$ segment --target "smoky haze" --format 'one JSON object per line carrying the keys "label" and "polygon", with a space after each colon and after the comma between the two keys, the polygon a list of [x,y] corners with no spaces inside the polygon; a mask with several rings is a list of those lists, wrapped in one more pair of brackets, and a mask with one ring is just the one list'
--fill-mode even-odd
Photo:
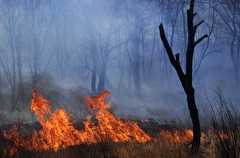
{"label": "smoky haze", "polygon": [[[103,0],[99,1],[87,0],[34,0],[7,0],[0,0],[0,92],[1,100],[0,104],[2,120],[15,121],[21,119],[27,122],[35,121],[35,117],[30,113],[29,108],[32,92],[34,88],[50,101],[54,108],[61,107],[75,114],[77,118],[82,119],[91,112],[87,108],[83,96],[98,95],[104,89],[110,90],[111,96],[109,100],[113,105],[112,112],[118,117],[136,119],[152,118],[158,120],[165,119],[188,118],[188,110],[184,92],[177,75],[169,61],[159,36],[158,24],[163,23],[166,33],[175,54],[180,53],[180,60],[183,67],[185,66],[185,55],[187,40],[186,11],[189,3],[182,0],[176,1],[133,0]],[[238,33],[239,29],[240,4],[233,8],[232,1],[216,1],[202,1],[195,4],[196,22],[204,20],[204,24],[199,27],[196,38],[209,33],[209,38],[200,43],[195,49],[194,60],[194,86],[196,93],[196,100],[200,113],[200,117],[204,118],[204,111],[210,107],[207,98],[213,99],[217,90],[236,104],[239,100],[239,67],[240,61],[239,52],[240,38]],[[235,15],[228,17],[232,8],[236,9]],[[225,7],[224,12],[221,7]]]}

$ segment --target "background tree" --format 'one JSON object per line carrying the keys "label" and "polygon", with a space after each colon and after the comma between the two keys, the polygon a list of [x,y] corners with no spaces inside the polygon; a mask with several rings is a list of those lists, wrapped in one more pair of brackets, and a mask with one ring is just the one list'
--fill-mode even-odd
{"label": "background tree", "polygon": [[[134,95],[138,96],[142,96],[142,90],[141,86],[143,82],[147,77],[144,75],[148,75],[145,72],[147,64],[144,63],[147,62],[144,58],[147,53],[149,50],[147,49],[150,44],[152,48],[156,46],[151,44],[152,41],[148,43],[149,38],[150,34],[150,29],[153,25],[151,24],[156,14],[155,12],[152,12],[153,6],[153,4],[143,0],[131,0],[133,1],[129,1],[122,4],[123,12],[126,12],[123,23],[125,22],[125,30],[127,33],[128,37],[127,37],[129,41],[128,40],[127,46],[125,50],[127,53],[127,55],[129,63],[129,84],[130,86],[133,80],[134,90]],[[135,7],[137,3],[138,7]]]}
{"label": "background tree", "polygon": [[220,31],[217,35],[217,38],[223,46],[222,45],[223,50],[221,51],[228,53],[231,59],[233,65],[234,71],[234,77],[236,86],[239,91],[240,87],[240,33],[239,35],[240,29],[240,22],[239,18],[240,14],[240,4],[238,0],[217,0],[213,5],[212,4],[213,8],[217,13],[217,18],[221,19],[216,21],[216,25],[221,26],[220,28],[216,28]]}
{"label": "background tree", "polygon": [[68,10],[69,3],[65,1],[60,1],[62,2],[52,0],[48,2],[49,18],[51,21],[52,25],[53,25],[51,29],[52,35],[52,41],[53,53],[56,60],[55,59],[56,67],[60,68],[58,73],[60,74],[61,79],[64,79],[70,73],[67,73],[68,69],[71,64],[70,60],[72,59],[73,53],[70,53],[70,49],[66,48],[68,47],[70,48],[69,43],[74,44],[71,39],[71,35],[70,30],[72,28],[70,24],[72,23],[72,19],[67,17]]}
{"label": "background tree", "polygon": [[31,72],[32,80],[32,85],[34,88],[41,77],[42,77],[48,66],[48,64],[51,58],[49,57],[48,56],[47,60],[42,60],[43,54],[46,50],[45,49],[47,44],[48,35],[50,32],[52,25],[52,23],[48,15],[50,15],[47,8],[46,1],[34,0],[27,0],[24,4],[23,2],[24,7],[25,15],[27,21],[29,33],[27,42],[28,46],[28,50],[29,55],[27,60],[28,60],[29,67]]}
{"label": "background tree", "polygon": [[25,26],[25,21],[24,16],[22,12],[22,1],[17,1],[11,0],[9,1],[3,1],[0,3],[1,7],[0,22],[1,20],[2,31],[6,33],[0,37],[5,40],[1,42],[3,43],[3,45],[1,54],[0,63],[11,89],[11,93],[10,102],[11,107],[15,106],[18,100],[20,95],[24,96],[23,82],[22,69],[22,54],[23,48],[25,44],[26,38],[24,30]]}

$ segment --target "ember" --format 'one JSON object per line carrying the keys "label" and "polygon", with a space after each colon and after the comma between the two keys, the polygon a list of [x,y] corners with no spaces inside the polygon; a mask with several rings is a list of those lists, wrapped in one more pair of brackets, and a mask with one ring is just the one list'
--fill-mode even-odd
{"label": "ember", "polygon": [[[84,129],[80,130],[75,129],[74,126],[73,115],[69,114],[68,115],[64,109],[56,109],[53,114],[50,110],[51,106],[47,100],[42,97],[42,95],[34,91],[30,109],[37,115],[39,122],[43,129],[39,130],[34,130],[31,132],[20,133],[18,128],[22,128],[15,125],[11,130],[3,131],[3,134],[6,139],[13,142],[13,145],[9,145],[5,147],[4,152],[6,154],[12,155],[18,153],[18,148],[24,148],[31,151],[41,151],[53,149],[55,151],[71,146],[78,145],[84,143],[90,144],[91,143],[96,143],[101,141],[105,141],[124,142],[129,141],[146,142],[152,139],[149,136],[139,128],[136,122],[128,121],[130,120],[125,121],[115,118],[113,114],[106,110],[112,105],[109,103],[105,103],[104,100],[108,98],[110,94],[107,90],[103,90],[102,94],[98,96],[92,97],[86,97],[85,100],[87,103],[89,108],[93,110],[97,110],[96,117],[98,123],[96,126],[91,120],[91,116],[87,116],[87,120],[83,122],[84,126]],[[25,134],[30,133],[32,134]]]}

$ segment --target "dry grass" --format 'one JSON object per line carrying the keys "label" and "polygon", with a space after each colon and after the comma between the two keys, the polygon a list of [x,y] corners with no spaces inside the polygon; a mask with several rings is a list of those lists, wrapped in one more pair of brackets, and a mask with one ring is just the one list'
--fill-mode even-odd
{"label": "dry grass", "polygon": [[[148,157],[157,158],[171,158],[176,157],[181,158],[188,158],[188,147],[183,144],[176,144],[169,141],[159,136],[153,141],[146,143],[128,142],[124,143],[104,142],[99,143],[95,144],[83,144],[76,146],[66,148],[68,149],[63,149],[56,152],[49,150],[50,151],[35,152],[27,151],[24,149],[20,149],[18,155],[11,156],[14,158],[18,158],[22,157],[27,158],[46,158],[44,157],[53,158],[80,158],[78,157],[88,158],[133,158],[131,157],[138,158],[144,158]],[[4,157],[11,157],[5,155]]]}
{"label": "dry grass", "polygon": [[[159,135],[153,138],[156,139],[147,143],[129,142],[122,143],[110,142],[102,142],[95,144],[83,144],[76,146],[69,147],[65,149],[62,149],[56,152],[52,150],[38,152],[34,151],[28,151],[25,149],[19,149],[19,154],[11,156],[12,158],[22,158],[20,157],[29,158],[46,158],[44,157],[53,158],[66,158],[70,157],[73,158],[77,157],[90,158],[133,158],[131,157],[142,158],[150,157],[155,158],[191,158],[189,154],[190,144],[188,143],[174,143]],[[200,151],[197,157],[199,158],[218,157],[218,152],[219,148],[216,147],[216,140],[212,138],[210,139],[205,138],[202,142]],[[10,156],[6,155],[3,155],[4,158]]]}
{"label": "dry grass", "polygon": [[213,129],[212,131],[213,135],[212,139],[213,145],[214,147],[212,152],[213,152],[214,157],[219,158],[239,158],[240,156],[240,114],[238,109],[230,102],[232,101],[228,101],[219,93],[218,92],[214,105],[212,104],[211,103],[212,111],[210,119],[210,122]]}

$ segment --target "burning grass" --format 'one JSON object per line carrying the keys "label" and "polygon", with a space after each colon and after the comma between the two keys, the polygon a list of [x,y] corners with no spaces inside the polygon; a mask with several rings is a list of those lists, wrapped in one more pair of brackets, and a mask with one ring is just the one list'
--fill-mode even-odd
{"label": "burning grass", "polygon": [[[192,157],[188,155],[193,134],[192,130],[186,129],[181,130],[168,125],[163,126],[159,125],[155,122],[149,120],[145,121],[138,121],[122,120],[114,116],[111,112],[107,110],[111,105],[110,103],[104,103],[110,94],[108,91],[104,90],[101,95],[93,97],[86,97],[85,100],[88,104],[88,108],[92,110],[95,115],[86,118],[81,129],[76,128],[76,123],[75,118],[72,114],[68,114],[64,109],[57,109],[51,113],[51,107],[48,101],[42,97],[42,95],[34,91],[30,109],[37,115],[39,122],[31,125],[22,123],[14,124],[9,128],[1,129],[1,153],[2,157],[37,157],[41,158],[45,157],[54,158],[80,157],[89,158],[95,157],[112,158],[130,158],[134,157],[143,158],[148,157],[159,158],[163,157],[166,158],[181,157],[185,158]],[[219,105],[227,105],[218,109],[218,113],[214,113],[210,119],[213,129],[211,133],[202,133],[200,152],[198,157],[239,157],[239,144],[240,140],[239,123],[239,114],[236,109],[229,109],[226,102],[220,98]]]}
{"label": "burning grass", "polygon": [[[187,146],[182,143],[173,143],[167,139],[159,135],[158,137],[155,137],[155,141],[151,141],[146,143],[132,142],[114,142],[110,141],[106,142],[100,142],[93,144],[82,144],[68,147],[64,149],[61,149],[56,152],[54,150],[38,151],[30,151],[23,148],[19,148],[19,153],[11,155],[11,157],[17,157],[15,158],[22,157],[29,157],[46,158],[44,157],[53,158],[66,158],[70,157],[75,158],[79,157],[90,158],[96,157],[103,158],[130,158],[134,157],[143,158],[149,157],[158,158],[158,157],[171,158],[176,157],[181,158],[188,158],[188,150]],[[4,157],[9,157],[9,155],[4,155]]]}
{"label": "burning grass", "polygon": [[53,114],[50,110],[51,106],[47,100],[43,98],[40,94],[35,91],[33,93],[33,97],[30,108],[37,116],[42,129],[38,131],[34,129],[29,131],[25,131],[24,127],[15,124],[12,129],[8,130],[3,130],[3,137],[12,143],[3,148],[3,153],[10,156],[19,153],[19,149],[23,148],[29,151],[39,151],[54,150],[55,152],[61,149],[82,144],[92,144],[102,142],[106,142],[110,141],[117,142],[146,142],[151,140],[150,136],[147,135],[143,130],[138,127],[137,123],[129,120],[123,121],[114,117],[114,115],[105,109],[110,108],[111,104],[110,103],[106,103],[103,101],[111,95],[108,91],[104,90],[101,95],[94,97],[86,97],[85,99],[87,103],[89,108],[96,111],[95,116],[98,123],[97,125],[92,122],[91,119],[92,116],[88,115],[84,123],[84,129],[78,130],[74,128],[74,117],[70,114],[68,115],[64,109],[56,109]]}

